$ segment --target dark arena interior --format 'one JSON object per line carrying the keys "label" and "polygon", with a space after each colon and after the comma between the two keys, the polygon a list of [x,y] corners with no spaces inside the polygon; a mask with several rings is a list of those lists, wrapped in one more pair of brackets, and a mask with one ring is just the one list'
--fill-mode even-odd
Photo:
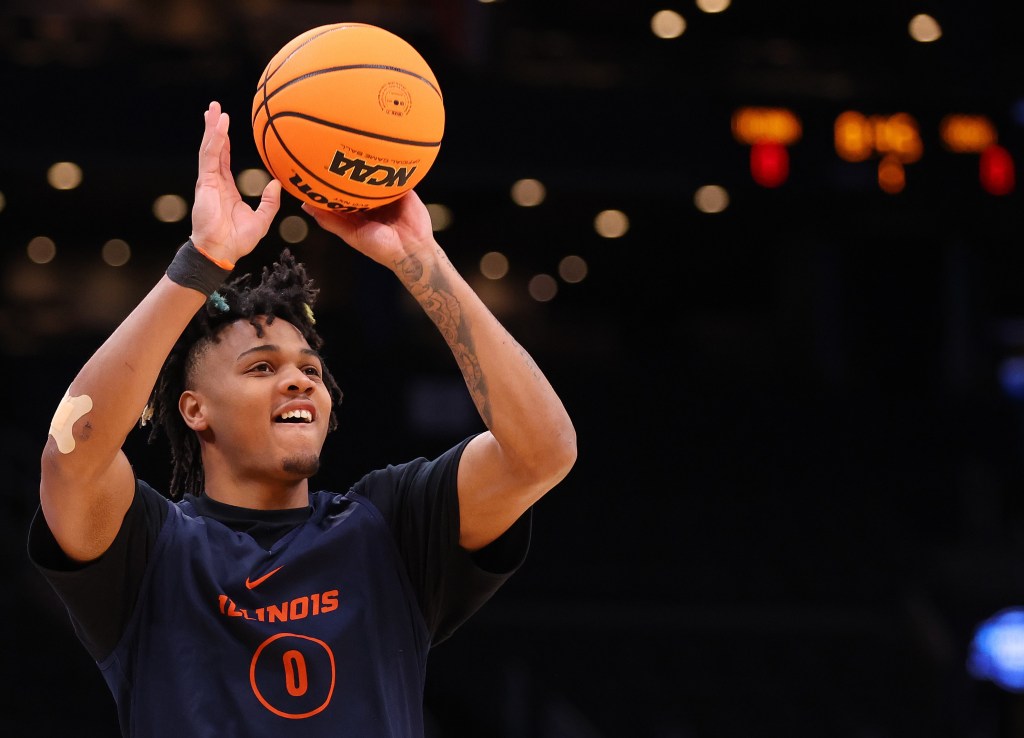
{"label": "dark arena interior", "polygon": [[[277,48],[306,29],[346,20],[383,26],[411,42],[432,66],[444,95],[446,126],[437,160],[416,191],[434,209],[436,237],[451,259],[552,380],[577,426],[580,456],[570,475],[536,505],[531,550],[520,571],[457,634],[431,652],[424,705],[429,738],[1019,738],[1024,736],[1024,638],[1015,608],[1024,606],[1024,231],[1018,170],[1024,162],[1024,5],[1006,0],[584,2],[580,0],[218,0],[7,0],[1,8],[0,333],[8,396],[1,443],[3,560],[10,579],[0,612],[5,683],[0,733],[9,736],[118,736],[115,706],[96,666],[78,642],[60,601],[27,560],[25,532],[38,504],[39,458],[54,409],[80,366],[161,274],[187,236],[202,112],[214,98],[232,115],[233,170],[262,167],[247,121],[258,77]],[[242,266],[257,267],[288,244],[322,287],[317,316],[328,360],[346,396],[315,487],[344,489],[370,468],[442,451],[482,427],[449,351],[389,273],[321,233],[286,193],[275,227]],[[167,449],[135,430],[125,446],[139,475],[166,489]],[[494,253],[508,260],[500,279],[480,267]]]}

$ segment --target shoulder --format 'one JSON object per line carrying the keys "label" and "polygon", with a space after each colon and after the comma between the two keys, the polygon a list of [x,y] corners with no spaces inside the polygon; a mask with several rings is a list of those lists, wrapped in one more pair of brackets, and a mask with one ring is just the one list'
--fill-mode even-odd
{"label": "shoulder", "polygon": [[383,468],[369,472],[354,485],[346,497],[368,501],[380,513],[385,520],[393,522],[397,519],[428,519],[447,510],[457,510],[457,479],[459,462],[472,435],[432,459],[423,456],[398,464],[391,464]]}
{"label": "shoulder", "polygon": [[465,448],[474,436],[470,436],[439,455],[432,458],[421,456],[402,463],[390,464],[383,468],[369,472],[353,486],[352,491],[370,499],[382,491],[407,489],[413,487],[439,486],[447,483],[454,485],[459,463]]}

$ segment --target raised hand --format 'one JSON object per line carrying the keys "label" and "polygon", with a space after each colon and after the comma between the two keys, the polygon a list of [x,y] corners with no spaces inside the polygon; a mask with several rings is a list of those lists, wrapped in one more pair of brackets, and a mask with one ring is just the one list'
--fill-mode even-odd
{"label": "raised hand", "polygon": [[233,264],[250,252],[267,233],[280,205],[281,184],[276,180],[271,180],[263,191],[259,206],[254,210],[240,198],[230,166],[229,116],[221,110],[220,102],[214,101],[204,113],[205,129],[199,152],[198,176],[192,213],[192,242],[212,258]]}
{"label": "raised hand", "polygon": [[355,249],[386,267],[393,269],[407,256],[421,249],[434,247],[433,232],[429,213],[417,194],[411,190],[396,201],[374,209],[352,213],[340,213],[329,211],[304,203],[301,208],[326,230],[338,236]]}

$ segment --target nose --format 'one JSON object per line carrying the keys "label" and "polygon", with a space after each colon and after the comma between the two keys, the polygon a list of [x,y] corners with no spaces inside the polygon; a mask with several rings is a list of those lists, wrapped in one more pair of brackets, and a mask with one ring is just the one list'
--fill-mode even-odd
{"label": "nose", "polygon": [[286,388],[287,393],[294,393],[298,392],[310,395],[315,387],[315,384],[311,377],[298,367],[293,366],[281,372],[280,377],[281,385]]}

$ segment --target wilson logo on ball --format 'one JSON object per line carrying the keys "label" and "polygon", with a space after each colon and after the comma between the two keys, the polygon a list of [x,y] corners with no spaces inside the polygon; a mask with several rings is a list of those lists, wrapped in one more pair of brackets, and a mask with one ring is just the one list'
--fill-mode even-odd
{"label": "wilson logo on ball", "polygon": [[329,171],[342,177],[346,177],[356,182],[373,186],[388,187],[405,187],[409,179],[416,171],[416,165],[409,169],[405,167],[395,168],[384,165],[369,165],[362,159],[358,158],[350,159],[341,151],[336,151],[334,158],[329,167]]}
{"label": "wilson logo on ball", "polygon": [[343,203],[336,200],[332,200],[321,193],[316,191],[307,183],[303,181],[300,175],[295,174],[288,180],[288,184],[294,187],[294,191],[298,196],[303,197],[308,201],[315,205],[340,212],[356,212],[368,209],[366,206],[360,206]]}

